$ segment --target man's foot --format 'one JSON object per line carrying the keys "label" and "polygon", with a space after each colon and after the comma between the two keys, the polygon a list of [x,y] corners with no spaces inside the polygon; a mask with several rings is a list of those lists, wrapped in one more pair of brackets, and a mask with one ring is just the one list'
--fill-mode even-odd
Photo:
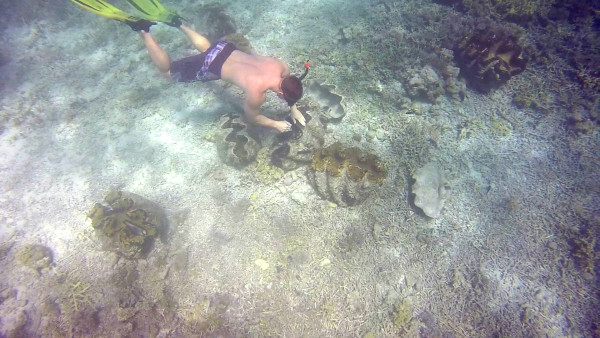
{"label": "man's foot", "polygon": [[133,30],[137,32],[142,31],[149,32],[151,26],[156,24],[156,22],[148,21],[150,20],[141,19],[135,22],[131,21],[126,21],[125,23],[130,26]]}
{"label": "man's foot", "polygon": [[178,28],[183,24],[182,19],[184,18],[178,15],[174,15],[170,22],[163,22],[166,24],[172,27]]}

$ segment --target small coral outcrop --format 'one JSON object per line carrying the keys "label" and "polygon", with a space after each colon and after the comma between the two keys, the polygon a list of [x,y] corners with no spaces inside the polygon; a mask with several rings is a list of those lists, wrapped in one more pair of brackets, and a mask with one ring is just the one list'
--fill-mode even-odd
{"label": "small coral outcrop", "polygon": [[490,30],[476,33],[465,37],[458,45],[454,54],[457,62],[461,70],[461,74],[465,77],[469,86],[481,92],[488,92],[492,89],[497,88],[514,76],[519,74],[525,70],[528,61],[522,55],[523,48],[517,43],[517,39],[500,30]]}
{"label": "small coral outcrop", "polygon": [[150,249],[155,239],[166,231],[167,223],[166,217],[160,206],[136,194],[124,191],[113,190],[107,194],[104,200],[104,204],[96,203],[87,215],[92,220],[92,225],[100,235],[104,244],[118,254],[127,258],[134,259],[144,257]]}
{"label": "small coral outcrop", "polygon": [[[283,133],[277,135],[277,142],[271,152],[271,163],[285,171],[293,170],[312,162],[313,152],[323,146],[325,130],[319,119],[314,119],[308,114],[301,111],[306,121],[306,126],[302,126],[298,123],[293,123],[291,131]],[[303,106],[298,108],[303,110]],[[289,120],[290,124],[293,121]]]}
{"label": "small coral outcrop", "polygon": [[222,161],[229,165],[236,167],[242,167],[254,161],[260,148],[260,145],[255,136],[251,134],[246,123],[237,115],[230,114],[222,117],[218,124],[219,128],[219,132],[217,136],[216,142],[218,153]]}
{"label": "small coral outcrop", "polygon": [[228,12],[225,5],[214,2],[209,3],[199,3],[193,6],[190,13],[195,13],[195,17],[202,25],[196,29],[203,32],[203,35],[213,42],[227,35],[232,34],[237,32],[237,25],[233,17]]}
{"label": "small coral outcrop", "polygon": [[236,49],[248,54],[253,54],[254,50],[249,40],[241,33],[233,33],[225,36],[220,39],[233,43],[236,47]]}
{"label": "small coral outcrop", "polygon": [[444,94],[444,84],[441,78],[431,66],[427,65],[419,70],[411,70],[410,73],[409,78],[406,84],[406,88],[409,95],[413,98],[422,98],[434,103],[440,96]]}
{"label": "small coral outcrop", "polygon": [[412,187],[412,191],[415,195],[414,204],[421,209],[428,216],[432,218],[439,218],[445,202],[449,195],[449,188],[447,182],[438,166],[434,163],[429,163],[416,171],[413,176],[415,182]]}
{"label": "small coral outcrop", "polygon": [[53,262],[53,253],[51,249],[45,246],[36,244],[37,245],[28,245],[19,250],[16,255],[16,260],[19,265],[29,268],[35,271],[40,275],[42,270],[46,268],[50,268]]}
{"label": "small coral outcrop", "polygon": [[345,149],[339,142],[328,147],[320,149],[315,152],[307,175],[311,184],[319,194],[328,200],[343,206],[347,206],[359,204],[381,185],[387,176],[387,171],[383,163],[374,155],[366,153],[355,147]]}

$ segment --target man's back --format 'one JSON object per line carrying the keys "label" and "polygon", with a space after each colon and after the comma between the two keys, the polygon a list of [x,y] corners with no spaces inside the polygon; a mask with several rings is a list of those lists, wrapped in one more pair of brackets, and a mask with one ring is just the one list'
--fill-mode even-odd
{"label": "man's back", "polygon": [[262,96],[269,89],[274,90],[279,87],[282,78],[289,75],[289,69],[286,64],[275,58],[255,55],[251,55],[235,50],[223,65],[221,73],[222,79],[234,84],[243,89],[247,96],[253,96],[251,97]]}

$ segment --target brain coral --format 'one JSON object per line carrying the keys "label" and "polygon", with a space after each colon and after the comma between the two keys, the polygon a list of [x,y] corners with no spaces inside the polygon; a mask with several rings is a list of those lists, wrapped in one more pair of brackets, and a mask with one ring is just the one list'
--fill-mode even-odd
{"label": "brain coral", "polygon": [[87,215],[92,221],[92,226],[96,229],[105,245],[119,254],[127,258],[140,258],[147,254],[155,238],[163,233],[166,229],[167,221],[162,209],[156,204],[138,195],[124,191],[113,190],[107,194],[104,200],[105,204],[95,203]]}
{"label": "brain coral", "polygon": [[354,205],[363,201],[377,188],[382,184],[387,175],[387,171],[381,161],[374,155],[366,153],[355,147],[345,149],[339,142],[328,147],[317,150],[314,154],[311,165],[308,170],[308,177],[315,190],[326,199],[343,206]]}

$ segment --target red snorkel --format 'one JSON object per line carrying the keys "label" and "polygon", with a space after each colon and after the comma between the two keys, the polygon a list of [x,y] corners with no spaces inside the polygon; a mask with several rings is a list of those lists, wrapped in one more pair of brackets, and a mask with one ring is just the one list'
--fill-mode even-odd
{"label": "red snorkel", "polygon": [[308,73],[310,67],[309,60],[307,60],[305,64],[305,70],[303,74],[298,78],[301,80],[305,79],[304,78]]}

